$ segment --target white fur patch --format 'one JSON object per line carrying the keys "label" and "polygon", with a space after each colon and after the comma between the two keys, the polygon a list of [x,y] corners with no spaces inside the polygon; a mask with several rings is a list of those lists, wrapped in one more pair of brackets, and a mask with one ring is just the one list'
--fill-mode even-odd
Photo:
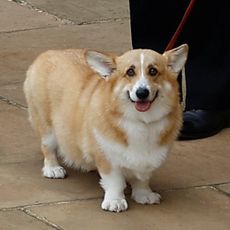
{"label": "white fur patch", "polygon": [[146,204],[159,204],[160,202],[161,197],[160,194],[152,192],[151,190],[143,189],[133,189],[132,192],[132,197],[137,203]]}
{"label": "white fur patch", "polygon": [[53,132],[51,132],[46,135],[42,137],[42,145],[46,146],[47,148],[53,151],[57,148],[57,141],[55,136]]}
{"label": "white fur patch", "polygon": [[168,81],[164,81],[163,84],[165,90],[169,92],[172,90],[172,86]]}
{"label": "white fur patch", "polygon": [[120,212],[126,210],[128,207],[127,201],[125,199],[124,190],[126,186],[125,179],[122,173],[119,169],[115,170],[114,169],[109,173],[111,174],[100,174],[101,176],[101,185],[103,188],[105,192],[104,199],[101,205],[102,209],[115,212]]}
{"label": "white fur patch", "polygon": [[149,179],[145,180],[147,181],[141,181],[136,179],[131,178],[131,180],[129,180],[130,184],[132,187],[132,193],[131,197],[138,203],[145,204],[149,204],[160,203],[160,198],[162,197],[158,194],[153,192],[152,191],[149,185]]}
{"label": "white fur patch", "polygon": [[124,211],[128,209],[128,205],[126,200],[123,198],[119,198],[117,199],[104,199],[101,205],[101,208],[104,210],[106,210],[114,212],[119,212]]}
{"label": "white fur patch", "polygon": [[140,57],[141,71],[141,78],[145,78],[144,75],[144,54],[142,53],[141,52]]}
{"label": "white fur patch", "polygon": [[84,161],[80,162],[75,161],[68,156],[63,150],[59,149],[58,150],[58,154],[62,159],[65,165],[69,167],[74,168],[83,172],[88,172],[96,169],[95,165],[91,157],[85,153],[80,153],[84,155]]}
{"label": "white fur patch", "polygon": [[150,87],[149,82],[146,77],[144,71],[145,73],[144,68],[145,70],[144,65],[144,55],[142,52],[140,55],[141,74],[140,79],[136,84],[136,87],[139,88],[139,87],[142,88],[146,88],[150,91],[151,90]]}
{"label": "white fur patch", "polygon": [[165,158],[169,148],[169,146],[159,146],[157,143],[160,133],[165,127],[165,121],[153,124],[146,124],[142,122],[133,121],[127,120],[123,120],[120,125],[126,132],[128,139],[128,143],[129,143],[127,147],[119,144],[107,138],[101,133],[98,130],[94,130],[94,134],[96,139],[104,153],[108,159],[116,167],[120,167],[132,171],[135,176],[141,180],[145,180],[153,170],[159,167]]}
{"label": "white fur patch", "polygon": [[44,177],[51,178],[64,178],[66,174],[66,173],[65,169],[61,166],[57,165],[58,166],[53,166],[45,165],[42,170],[43,174]]}
{"label": "white fur patch", "polygon": [[90,67],[97,72],[102,76],[104,77],[109,75],[112,73],[113,69],[113,62],[111,57],[101,53],[94,51],[88,51],[87,54],[87,61]]}
{"label": "white fur patch", "polygon": [[42,170],[43,176],[50,178],[64,178],[66,174],[66,172],[64,168],[58,164],[57,158],[56,155],[58,146],[55,134],[52,131],[46,135],[42,137],[42,145],[48,149],[47,153],[47,157],[45,157],[44,162],[44,166]]}

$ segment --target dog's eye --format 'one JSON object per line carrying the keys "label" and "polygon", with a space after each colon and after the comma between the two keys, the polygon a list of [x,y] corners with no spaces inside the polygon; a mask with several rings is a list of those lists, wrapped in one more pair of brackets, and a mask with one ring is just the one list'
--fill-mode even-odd
{"label": "dog's eye", "polygon": [[129,77],[133,77],[135,74],[135,72],[133,68],[129,68],[126,72],[126,73]]}
{"label": "dog's eye", "polygon": [[156,76],[158,72],[158,71],[155,67],[151,67],[149,70],[149,75],[152,76]]}

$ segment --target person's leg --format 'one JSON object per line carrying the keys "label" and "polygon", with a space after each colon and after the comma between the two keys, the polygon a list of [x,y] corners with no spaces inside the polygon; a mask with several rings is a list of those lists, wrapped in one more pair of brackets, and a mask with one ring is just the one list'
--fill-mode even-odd
{"label": "person's leg", "polygon": [[[181,131],[180,139],[193,139],[200,138],[212,135],[218,132],[223,128],[229,126],[230,114],[230,90],[227,89],[230,85],[230,69],[227,67],[230,59],[230,49],[228,45],[230,38],[230,22],[227,10],[226,1],[218,2],[218,6],[215,2],[205,0],[197,2],[184,28],[176,46],[186,42],[190,48],[189,57],[186,66],[187,95],[186,102],[186,110],[184,113],[184,125]],[[189,1],[171,0],[157,1],[145,0],[147,1],[135,0],[130,0],[131,27],[133,48],[148,48],[153,49],[159,52],[163,52],[176,29],[185,11]]]}
{"label": "person's leg", "polygon": [[230,87],[230,70],[229,66],[230,62],[230,48],[229,44],[230,36],[230,23],[227,2],[223,0],[219,1],[217,5],[215,1],[202,0],[204,1],[197,1],[193,11],[188,20],[178,42],[181,43],[187,42],[190,47],[189,61],[186,64],[187,84],[186,111],[184,113],[184,123],[181,132],[180,139],[194,139],[211,136],[217,133],[224,128],[230,126],[230,90],[227,89]]}
{"label": "person's leg", "polygon": [[143,48],[156,50],[158,52],[163,53],[168,43],[176,29],[182,17],[187,5],[188,4],[185,3],[189,1],[173,0],[165,0],[161,1],[147,0],[130,0],[130,9],[131,27],[132,41],[132,45],[134,49],[139,48]]}
{"label": "person's leg", "polygon": [[230,108],[230,100],[224,100],[224,98],[230,98],[230,92],[228,89],[230,86],[230,70],[229,66],[230,62],[230,48],[229,44],[230,38],[230,17],[227,2],[223,0],[218,1],[218,5],[215,1],[203,0],[201,1],[196,1],[195,6],[186,24],[178,41],[178,44],[184,43],[188,43],[190,48],[189,57],[186,67],[187,83],[187,91],[186,110],[197,109],[215,110],[220,109]]}

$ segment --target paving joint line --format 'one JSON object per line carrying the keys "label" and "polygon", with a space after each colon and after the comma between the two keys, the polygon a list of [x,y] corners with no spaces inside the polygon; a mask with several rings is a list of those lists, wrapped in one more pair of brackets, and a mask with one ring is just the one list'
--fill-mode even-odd
{"label": "paving joint line", "polygon": [[70,20],[66,19],[62,19],[57,16],[53,14],[51,14],[48,12],[44,10],[40,9],[36,7],[24,0],[7,0],[10,2],[15,2],[17,4],[22,5],[20,6],[26,7],[31,10],[38,11],[36,12],[42,13],[49,16],[54,17],[55,20],[62,23],[63,24],[71,24],[75,23]]}
{"label": "paving joint line", "polygon": [[64,230],[63,228],[56,224],[55,224],[46,218],[45,217],[41,217],[41,216],[35,213],[30,210],[23,208],[19,210],[23,211],[22,212],[31,217],[51,227],[57,230]]}
{"label": "paving joint line", "polygon": [[59,25],[54,26],[56,25],[52,26],[50,26],[38,27],[32,28],[22,29],[7,31],[1,31],[0,34],[8,34],[20,32],[25,32],[35,30],[39,30],[53,28],[59,28]]}
{"label": "paving joint line", "polygon": [[62,24],[67,25],[77,25],[79,26],[84,25],[88,25],[104,23],[115,22],[119,21],[128,20],[131,18],[129,17],[111,18],[103,18],[95,20],[79,22],[75,22],[72,20],[68,18],[61,18],[57,15],[51,13],[42,9],[36,7],[24,0],[9,0],[7,1],[15,2],[18,4],[22,5],[20,6],[25,6],[30,9],[33,10],[34,10],[40,13],[43,13],[50,16],[55,18],[56,20]]}
{"label": "paving joint line", "polygon": [[[75,26],[83,26],[99,24],[105,23],[116,22],[127,20],[130,18],[104,18],[106,19],[101,19],[89,21],[81,22],[77,23],[73,23],[70,25]],[[59,24],[61,25],[46,26],[40,27],[36,27],[32,28],[22,29],[7,31],[1,31],[0,34],[10,34],[20,32],[24,32],[36,30],[49,29],[56,28],[60,28],[60,26],[68,26],[71,24]]]}
{"label": "paving joint line", "polygon": [[0,95],[0,101],[1,101],[11,106],[13,106],[23,110],[27,111],[27,107],[21,104],[16,102],[13,100],[11,100],[5,97]]}
{"label": "paving joint line", "polygon": [[184,190],[195,189],[193,190],[197,189],[197,190],[201,189],[199,190],[204,189],[210,188],[208,189],[214,189],[214,185],[212,184],[208,184],[206,185],[200,185],[192,186],[184,187],[180,187],[169,189],[171,188],[167,189],[160,189],[157,191],[162,192],[170,192]]}
{"label": "paving joint line", "polygon": [[217,186],[214,186],[217,191],[229,197],[230,197],[230,193],[226,192]]}
{"label": "paving joint line", "polygon": [[70,200],[56,201],[43,203],[39,203],[23,205],[13,207],[5,208],[0,208],[0,212],[3,211],[13,211],[25,209],[27,210],[28,209],[39,207],[45,207],[54,205],[58,205],[69,204],[73,202],[80,201],[86,201],[97,200],[102,199],[102,196],[98,197],[87,198],[75,199]]}
{"label": "paving joint line", "polygon": [[215,191],[216,187],[216,186],[228,184],[230,184],[230,181],[226,181],[228,182],[215,183],[213,184],[199,185],[184,187],[180,187],[169,189],[160,189],[157,191],[162,192],[166,192],[182,190],[191,189],[205,189],[207,188],[214,189]]}
{"label": "paving joint line", "polygon": [[129,20],[129,17],[124,17],[120,18],[103,18],[95,20],[87,21],[83,22],[75,23],[75,25],[80,25],[78,26],[83,25],[87,25],[98,24],[103,23],[116,22]]}
{"label": "paving joint line", "polygon": [[[38,207],[49,206],[56,205],[69,204],[72,202],[80,201],[84,201],[97,200],[102,199],[102,196],[97,196],[99,197],[82,198],[78,199],[67,200],[48,202],[44,203],[40,203],[30,204],[12,207],[6,208],[0,208],[0,211],[11,211],[24,209],[28,209]],[[170,192],[182,190],[193,189],[210,189],[217,190],[221,192],[226,193],[226,195],[230,196],[230,194],[227,193],[215,186],[217,186],[227,184],[229,184],[230,182],[225,182],[221,183],[217,183],[213,184],[201,185],[185,187],[181,187],[169,189],[156,190],[160,192]],[[128,195],[129,195],[129,193],[125,194]]]}

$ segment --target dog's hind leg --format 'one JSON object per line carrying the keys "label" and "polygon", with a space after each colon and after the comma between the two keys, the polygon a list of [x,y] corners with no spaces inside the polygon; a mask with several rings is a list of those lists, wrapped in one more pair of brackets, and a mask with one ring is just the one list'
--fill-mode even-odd
{"label": "dog's hind leg", "polygon": [[47,116],[45,116],[43,110],[36,108],[36,107],[33,102],[29,97],[27,101],[27,102],[29,106],[28,109],[29,115],[29,119],[32,126],[39,134],[41,138],[41,149],[44,156],[44,166],[42,170],[43,176],[50,178],[64,178],[66,174],[66,173],[65,169],[61,166],[59,164],[57,158],[57,150],[58,146],[55,134],[53,132],[51,126],[48,121]]}
{"label": "dog's hind leg", "polygon": [[57,150],[58,146],[56,138],[54,133],[53,132],[49,132],[49,133],[43,136],[42,139],[41,148],[44,155],[44,166],[42,170],[44,176],[50,178],[64,178],[66,174],[66,173],[65,169],[61,166],[59,164],[57,158]]}
{"label": "dog's hind leg", "polygon": [[28,107],[29,119],[30,122],[35,131],[38,133],[41,139],[41,149],[43,153],[44,157],[44,166],[42,170],[44,176],[50,178],[64,178],[66,174],[65,169],[59,165],[56,154],[57,154],[57,150],[58,146],[55,134],[52,128],[52,124],[50,114],[50,109],[48,97],[48,93],[44,89],[44,83],[41,76],[38,74],[42,71],[35,69],[37,69],[36,65],[30,68],[27,73],[27,78],[24,84],[24,91]]}

